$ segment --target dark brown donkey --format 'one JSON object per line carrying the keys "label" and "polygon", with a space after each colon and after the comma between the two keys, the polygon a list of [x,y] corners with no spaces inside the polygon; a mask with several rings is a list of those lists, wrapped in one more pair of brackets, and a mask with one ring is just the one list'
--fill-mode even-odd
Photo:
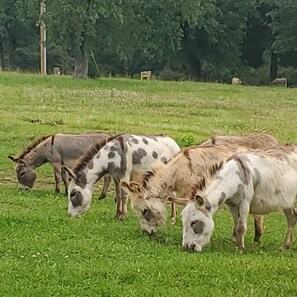
{"label": "dark brown donkey", "polygon": [[[39,167],[46,163],[50,163],[53,165],[55,181],[55,190],[58,194],[60,191],[60,182],[61,176],[65,186],[65,191],[67,195],[69,179],[67,174],[61,171],[62,164],[71,168],[75,165],[80,156],[91,146],[103,139],[106,139],[111,136],[102,132],[91,132],[93,133],[77,134],[56,134],[44,136],[38,139],[27,147],[23,151],[18,157],[8,156],[10,159],[16,163],[15,171],[18,182],[18,186],[21,188],[32,188],[36,178],[35,168]],[[107,175],[104,179],[104,184],[102,192],[99,199],[105,198],[108,187],[111,181],[111,177]]]}

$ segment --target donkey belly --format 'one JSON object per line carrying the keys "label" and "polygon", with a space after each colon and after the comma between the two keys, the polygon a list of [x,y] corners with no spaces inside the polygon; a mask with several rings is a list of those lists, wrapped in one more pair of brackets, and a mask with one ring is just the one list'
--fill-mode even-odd
{"label": "donkey belly", "polygon": [[285,209],[291,208],[297,206],[296,194],[294,195],[287,193],[288,194],[276,191],[275,193],[268,193],[271,191],[267,191],[269,192],[265,194],[256,194],[254,197],[251,202],[250,208],[250,212],[252,213],[265,215],[274,212],[281,212]]}

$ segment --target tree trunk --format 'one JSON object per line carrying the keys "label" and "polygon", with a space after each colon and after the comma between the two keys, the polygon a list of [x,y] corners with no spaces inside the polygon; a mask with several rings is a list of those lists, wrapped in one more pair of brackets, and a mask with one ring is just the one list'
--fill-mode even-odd
{"label": "tree trunk", "polygon": [[194,80],[201,80],[202,76],[202,68],[200,59],[195,58],[193,55],[191,55],[189,63],[191,74],[191,78]]}
{"label": "tree trunk", "polygon": [[4,70],[5,68],[4,56],[3,45],[1,41],[0,43],[0,61],[1,65],[0,66],[0,70]]}
{"label": "tree trunk", "polygon": [[277,76],[278,68],[278,57],[277,53],[273,52],[271,52],[271,56],[270,73],[270,79],[271,83]]}
{"label": "tree trunk", "polygon": [[89,52],[87,48],[86,43],[84,40],[82,44],[80,47],[79,53],[74,58],[74,77],[81,78],[86,78],[88,77],[89,59]]}

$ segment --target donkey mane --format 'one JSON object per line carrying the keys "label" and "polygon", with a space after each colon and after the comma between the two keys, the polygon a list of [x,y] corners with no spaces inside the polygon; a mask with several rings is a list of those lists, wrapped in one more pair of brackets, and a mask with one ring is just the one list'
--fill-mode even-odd
{"label": "donkey mane", "polygon": [[37,139],[31,143],[30,142],[29,146],[24,149],[17,158],[22,159],[33,150],[36,146],[44,141],[50,137],[54,137],[55,134],[50,134],[52,135],[46,135],[41,137]]}
{"label": "donkey mane", "polygon": [[77,174],[82,171],[86,168],[88,164],[100,150],[103,147],[109,142],[115,139],[120,137],[123,134],[119,134],[114,136],[107,138],[109,139],[104,139],[100,140],[94,145],[81,157],[73,170],[74,173]]}
{"label": "donkey mane", "polygon": [[206,173],[192,188],[191,195],[190,193],[190,198],[191,200],[194,199],[198,191],[203,191],[206,185],[207,181],[208,180],[212,178],[222,167],[225,162],[226,161],[222,161],[220,162],[215,164],[210,167]]}
{"label": "donkey mane", "polygon": [[236,144],[245,146],[253,149],[257,149],[270,148],[279,144],[277,140],[271,135],[264,133],[256,133],[256,134],[234,135],[226,136],[228,135],[221,135],[213,136],[206,140],[198,144],[201,145],[205,145]]}
{"label": "donkey mane", "polygon": [[145,188],[146,188],[149,181],[153,176],[155,176],[156,173],[155,170],[152,169],[151,171],[147,171],[142,174],[141,181],[141,185]]}

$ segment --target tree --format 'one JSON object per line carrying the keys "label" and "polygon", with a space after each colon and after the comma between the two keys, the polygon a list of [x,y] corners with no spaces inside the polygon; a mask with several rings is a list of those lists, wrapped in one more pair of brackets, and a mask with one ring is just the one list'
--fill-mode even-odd
{"label": "tree", "polygon": [[2,0],[0,6],[0,60],[2,68],[23,68],[36,69],[38,58],[38,27],[36,27],[36,20],[38,20],[38,9],[34,6],[36,1],[32,0],[23,0],[25,1],[16,0],[12,1],[8,0]]}
{"label": "tree", "polygon": [[74,76],[83,78],[87,77],[90,52],[98,35],[98,27],[97,25],[100,20],[112,16],[120,17],[120,6],[121,0],[88,0],[84,1],[78,0],[54,0],[47,5],[47,17],[49,30],[49,34],[54,38],[56,37],[58,41],[64,45],[63,47],[67,49],[74,62]]}
{"label": "tree", "polygon": [[[296,34],[297,30],[297,5],[296,1],[286,0],[273,0],[274,8],[269,14],[272,19],[271,26],[275,39],[272,45],[272,49],[275,54],[275,57],[280,65],[297,67],[297,38]],[[276,70],[274,75],[270,78],[273,79],[277,76],[277,71]]]}

